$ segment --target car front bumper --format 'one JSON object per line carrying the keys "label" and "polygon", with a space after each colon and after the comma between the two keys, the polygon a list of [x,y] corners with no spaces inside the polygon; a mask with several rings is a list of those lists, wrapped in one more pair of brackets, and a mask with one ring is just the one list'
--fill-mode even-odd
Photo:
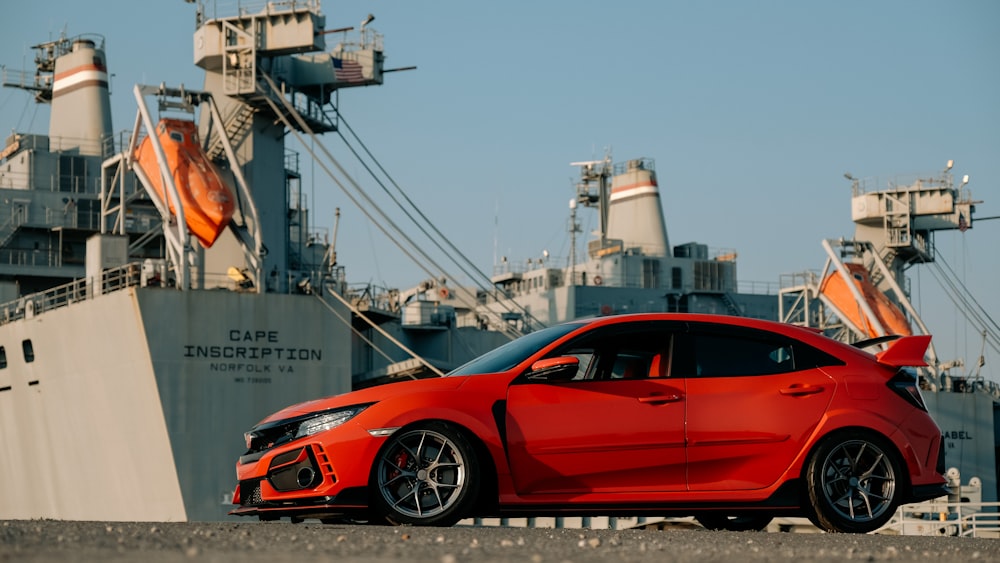
{"label": "car front bumper", "polygon": [[356,425],[349,423],[344,426],[260,452],[250,453],[240,457],[236,467],[238,482],[232,500],[238,506],[229,514],[244,516],[257,516],[263,519],[275,519],[283,516],[298,517],[355,513],[368,508],[367,487],[371,461],[383,441]]}

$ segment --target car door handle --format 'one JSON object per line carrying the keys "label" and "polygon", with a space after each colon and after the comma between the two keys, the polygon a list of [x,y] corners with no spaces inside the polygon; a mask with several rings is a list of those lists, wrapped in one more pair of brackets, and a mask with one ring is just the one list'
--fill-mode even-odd
{"label": "car door handle", "polygon": [[780,393],[784,395],[799,396],[819,393],[824,391],[824,386],[819,386],[804,384],[794,384],[786,388],[780,389]]}
{"label": "car door handle", "polygon": [[643,397],[639,397],[638,400],[641,403],[654,404],[658,404],[681,401],[681,396],[677,394],[673,394],[671,395],[654,395]]}

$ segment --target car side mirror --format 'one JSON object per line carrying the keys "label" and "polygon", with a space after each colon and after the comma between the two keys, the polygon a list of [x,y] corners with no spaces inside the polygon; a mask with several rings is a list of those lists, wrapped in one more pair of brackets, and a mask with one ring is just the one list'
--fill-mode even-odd
{"label": "car side mirror", "polygon": [[555,381],[566,381],[572,379],[577,374],[579,367],[579,358],[571,356],[562,356],[558,357],[543,359],[533,363],[527,375],[528,379],[532,380]]}

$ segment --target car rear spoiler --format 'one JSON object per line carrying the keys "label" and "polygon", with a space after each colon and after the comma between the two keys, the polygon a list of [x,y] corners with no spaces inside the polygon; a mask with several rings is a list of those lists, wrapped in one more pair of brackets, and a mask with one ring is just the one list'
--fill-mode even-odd
{"label": "car rear spoiler", "polygon": [[929,365],[923,360],[931,339],[930,335],[903,336],[893,341],[886,350],[876,354],[876,358],[879,363],[887,366],[897,368],[910,366],[917,367]]}

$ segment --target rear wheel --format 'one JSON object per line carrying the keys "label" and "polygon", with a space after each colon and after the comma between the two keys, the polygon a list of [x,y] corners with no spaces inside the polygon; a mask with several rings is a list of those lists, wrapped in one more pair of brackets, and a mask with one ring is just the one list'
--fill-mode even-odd
{"label": "rear wheel", "polygon": [[878,529],[891,518],[900,501],[902,485],[906,482],[896,450],[883,438],[867,431],[848,431],[828,437],[813,454],[807,466],[806,482],[812,515],[811,520],[821,528],[833,532],[865,533]]}
{"label": "rear wheel", "polygon": [[375,461],[371,485],[372,502],[375,511],[391,523],[433,526],[451,526],[464,517],[475,503],[480,484],[479,465],[475,450],[461,432],[444,423],[430,422],[402,430],[391,436]]}
{"label": "rear wheel", "polygon": [[695,519],[704,527],[711,530],[746,531],[760,531],[766,528],[773,518],[771,515],[752,515],[728,516],[724,514],[708,513],[696,516]]}

